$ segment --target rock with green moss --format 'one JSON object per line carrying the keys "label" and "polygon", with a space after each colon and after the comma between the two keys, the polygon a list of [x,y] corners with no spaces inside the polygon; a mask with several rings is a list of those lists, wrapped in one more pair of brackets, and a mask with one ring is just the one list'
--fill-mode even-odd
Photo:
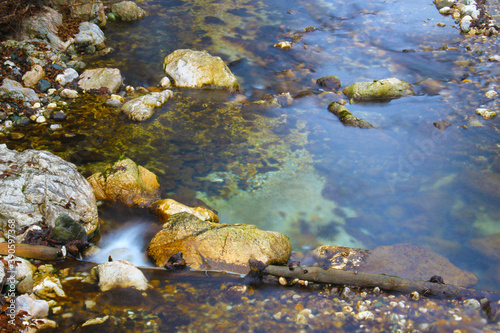
{"label": "rock with green moss", "polygon": [[359,82],[350,85],[343,90],[343,93],[351,99],[355,101],[367,102],[372,101],[386,101],[412,95],[414,95],[412,84],[396,78],[387,78],[389,79],[377,80],[370,82]]}
{"label": "rock with green moss", "polygon": [[115,202],[120,202],[130,206],[148,207],[151,203],[160,199],[160,185],[156,175],[143,167],[138,165],[130,159],[126,158],[118,161],[111,166],[109,166],[102,172],[94,174],[87,179],[92,186],[97,200],[103,200]]}
{"label": "rock with green moss", "polygon": [[62,242],[67,242],[73,240],[87,240],[87,235],[84,228],[72,218],[66,214],[62,214],[56,219],[54,228],[52,234],[52,239]]}
{"label": "rock with green moss", "polygon": [[344,125],[349,126],[369,129],[374,127],[369,123],[363,119],[358,118],[352,114],[349,110],[339,103],[337,102],[333,102],[328,106],[328,110],[337,116]]}
{"label": "rock with green moss", "polygon": [[164,266],[172,255],[181,252],[188,266],[195,269],[204,270],[221,270],[245,274],[249,272],[249,259],[255,259],[270,264],[283,264],[287,262],[291,252],[291,241],[282,233],[260,230],[256,226],[240,224],[232,225],[203,221],[191,214],[183,212],[171,216],[165,223],[161,231],[156,234],[149,246],[148,253],[158,266]]}

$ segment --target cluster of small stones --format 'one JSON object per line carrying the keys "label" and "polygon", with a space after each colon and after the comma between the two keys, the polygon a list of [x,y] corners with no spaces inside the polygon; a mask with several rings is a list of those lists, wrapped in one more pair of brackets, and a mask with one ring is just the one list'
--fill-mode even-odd
{"label": "cluster of small stones", "polygon": [[[274,330],[282,330],[287,327],[296,331],[321,330],[334,330],[338,332],[364,331],[423,332],[431,331],[466,332],[470,329],[485,332],[496,332],[500,327],[500,323],[489,323],[481,308],[483,300],[470,299],[462,300],[433,300],[414,292],[408,295],[387,295],[378,288],[361,291],[344,287],[315,284],[276,287],[272,293],[262,292],[250,286],[233,282],[214,283],[204,288],[182,281],[168,281],[169,277],[165,275],[166,280],[151,280],[150,285],[161,294],[161,304],[156,304],[147,295],[143,301],[137,299],[137,305],[123,305],[111,306],[107,303],[113,296],[105,297],[97,290],[87,289],[84,297],[61,298],[49,301],[53,317],[61,328],[107,324],[119,328],[131,329],[129,325],[133,325],[135,330],[161,331],[162,327],[175,327],[177,331],[239,330],[248,331],[257,329]],[[62,269],[59,273],[64,288],[79,294],[78,287],[88,276],[89,272],[77,272],[70,274],[68,269]],[[142,298],[138,294],[133,297]],[[102,305],[100,299],[106,303]]]}
{"label": "cluster of small stones", "polygon": [[484,6],[479,0],[477,4],[475,0],[435,0],[434,2],[439,11],[443,15],[451,15],[460,28],[460,30],[464,33],[472,35],[481,34],[486,36],[497,35],[499,32],[499,28],[494,20],[485,12]]}

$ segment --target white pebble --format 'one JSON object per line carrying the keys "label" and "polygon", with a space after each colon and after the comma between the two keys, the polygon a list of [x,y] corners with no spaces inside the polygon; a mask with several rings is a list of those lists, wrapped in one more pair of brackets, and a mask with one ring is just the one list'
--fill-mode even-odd
{"label": "white pebble", "polygon": [[449,7],[444,7],[440,9],[439,10],[440,14],[445,15],[449,15],[452,11],[453,10]]}
{"label": "white pebble", "polygon": [[463,301],[464,308],[465,307],[472,310],[477,310],[481,308],[481,304],[475,299],[467,299]]}
{"label": "white pebble", "polygon": [[47,106],[48,109],[52,109],[57,107],[57,104],[55,103],[49,103]]}
{"label": "white pebble", "polygon": [[46,122],[46,118],[43,116],[39,116],[36,120],[37,123],[44,123]]}
{"label": "white pebble", "polygon": [[11,67],[15,67],[15,63],[9,60],[6,60],[4,63],[4,65]]}
{"label": "white pebble", "polygon": [[488,109],[483,108],[480,108],[476,109],[476,114],[483,116],[484,119],[489,119],[495,116],[496,116],[496,112],[492,111]]}
{"label": "white pebble", "polygon": [[279,279],[279,283],[284,286],[287,285],[287,282],[285,278],[284,277],[280,277]]}
{"label": "white pebble", "polygon": [[280,42],[276,44],[272,45],[275,47],[283,49],[289,49],[293,47],[293,44],[291,42],[287,41],[283,42]]}
{"label": "white pebble", "polygon": [[13,126],[13,122],[11,120],[7,120],[4,122],[4,126],[7,128],[9,128]]}
{"label": "white pebble", "polygon": [[41,106],[42,105],[38,102],[36,103],[31,107],[34,108],[40,108]]}
{"label": "white pebble", "polygon": [[419,300],[420,296],[418,292],[416,291],[412,292],[410,294],[411,299],[415,300]]}
{"label": "white pebble", "polygon": [[51,89],[48,89],[47,94],[49,95],[53,95],[57,90],[53,88],[49,88]]}
{"label": "white pebble", "polygon": [[496,54],[494,55],[490,57],[489,56],[489,61],[496,62],[500,61],[500,55]]}
{"label": "white pebble", "polygon": [[51,126],[50,124],[50,129],[53,131],[57,131],[62,129],[62,125],[60,124],[52,124]]}
{"label": "white pebble", "polygon": [[490,99],[498,96],[498,93],[494,90],[490,90],[486,92],[485,95],[487,98],[491,98]]}
{"label": "white pebble", "polygon": [[163,77],[160,82],[160,86],[164,88],[167,88],[172,86],[170,79],[167,77]]}
{"label": "white pebble", "polygon": [[359,320],[371,320],[375,319],[375,317],[373,313],[369,311],[362,311],[364,312],[359,312],[359,313],[355,315],[355,318]]}
{"label": "white pebble", "polygon": [[472,22],[472,17],[469,15],[467,15],[463,17],[460,22],[460,27],[463,32],[467,32],[470,30],[470,26]]}

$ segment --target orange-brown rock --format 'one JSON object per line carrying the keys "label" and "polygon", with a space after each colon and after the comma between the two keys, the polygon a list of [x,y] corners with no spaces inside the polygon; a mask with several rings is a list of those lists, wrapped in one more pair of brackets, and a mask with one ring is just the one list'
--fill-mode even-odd
{"label": "orange-brown rock", "polygon": [[495,234],[490,236],[481,238],[473,239],[470,243],[473,248],[487,256],[500,261],[500,234]]}
{"label": "orange-brown rock", "polygon": [[183,212],[186,212],[197,217],[203,221],[207,221],[216,223],[219,222],[218,216],[214,212],[207,208],[198,206],[194,207],[190,207],[180,203],[172,199],[163,199],[153,203],[150,208],[155,215],[159,216],[162,221],[166,222],[172,215]]}
{"label": "orange-brown rock", "polygon": [[249,272],[248,259],[255,259],[269,264],[273,263],[278,264],[287,262],[291,252],[291,242],[285,235],[275,232],[259,230],[256,226],[238,224],[232,225],[215,223],[203,221],[191,214],[184,212],[170,216],[162,230],[158,232],[149,245],[148,254],[158,266],[164,266],[170,257],[178,252],[182,252],[187,265],[193,269],[206,270],[221,270],[245,274]]}
{"label": "orange-brown rock", "polygon": [[157,176],[143,167],[138,165],[129,158],[117,161],[114,165],[108,167],[105,171],[94,174],[87,179],[92,186],[97,200],[103,200],[115,202],[121,202],[130,206],[148,207],[153,202],[160,198],[160,186]]}

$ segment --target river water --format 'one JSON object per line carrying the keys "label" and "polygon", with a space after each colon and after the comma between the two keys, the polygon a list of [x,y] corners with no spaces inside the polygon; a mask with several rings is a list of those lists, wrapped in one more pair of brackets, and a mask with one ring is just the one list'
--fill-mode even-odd
{"label": "river water", "polygon": [[[478,288],[500,291],[498,261],[478,250],[486,237],[500,233],[500,211],[498,185],[499,132],[497,119],[485,120],[475,115],[475,109],[486,103],[484,81],[493,73],[470,52],[462,47],[463,40],[452,19],[440,15],[430,0],[302,1],[253,1],[144,0],[136,2],[149,13],[147,17],[135,23],[110,22],[105,31],[107,43],[116,50],[105,57],[90,59],[90,67],[115,67],[120,69],[127,85],[155,87],[163,76],[162,59],[176,49],[187,48],[207,51],[222,58],[238,78],[241,89],[239,96],[218,90],[192,89],[173,89],[175,96],[145,122],[135,123],[103,105],[101,97],[90,97],[70,103],[65,131],[79,134],[69,142],[34,129],[31,142],[9,147],[47,149],[78,163],[81,172],[88,176],[124,154],[158,175],[165,194],[201,200],[218,211],[221,222],[254,224],[263,229],[280,231],[290,237],[295,250],[302,251],[324,244],[368,248],[405,242],[428,248],[446,257],[459,267],[475,273],[479,279]],[[339,93],[325,93],[314,81],[326,75],[338,75],[344,87],[355,82],[395,77],[414,83],[416,95],[388,102],[346,105],[353,114],[371,123],[376,128],[370,130],[346,127],[326,109],[329,103],[346,97]],[[295,98],[287,107],[255,110],[241,106],[239,100],[256,101],[267,95],[288,92]],[[280,49],[272,46],[281,41],[293,42],[292,49]],[[451,125],[443,131],[433,124],[446,119]]]}

